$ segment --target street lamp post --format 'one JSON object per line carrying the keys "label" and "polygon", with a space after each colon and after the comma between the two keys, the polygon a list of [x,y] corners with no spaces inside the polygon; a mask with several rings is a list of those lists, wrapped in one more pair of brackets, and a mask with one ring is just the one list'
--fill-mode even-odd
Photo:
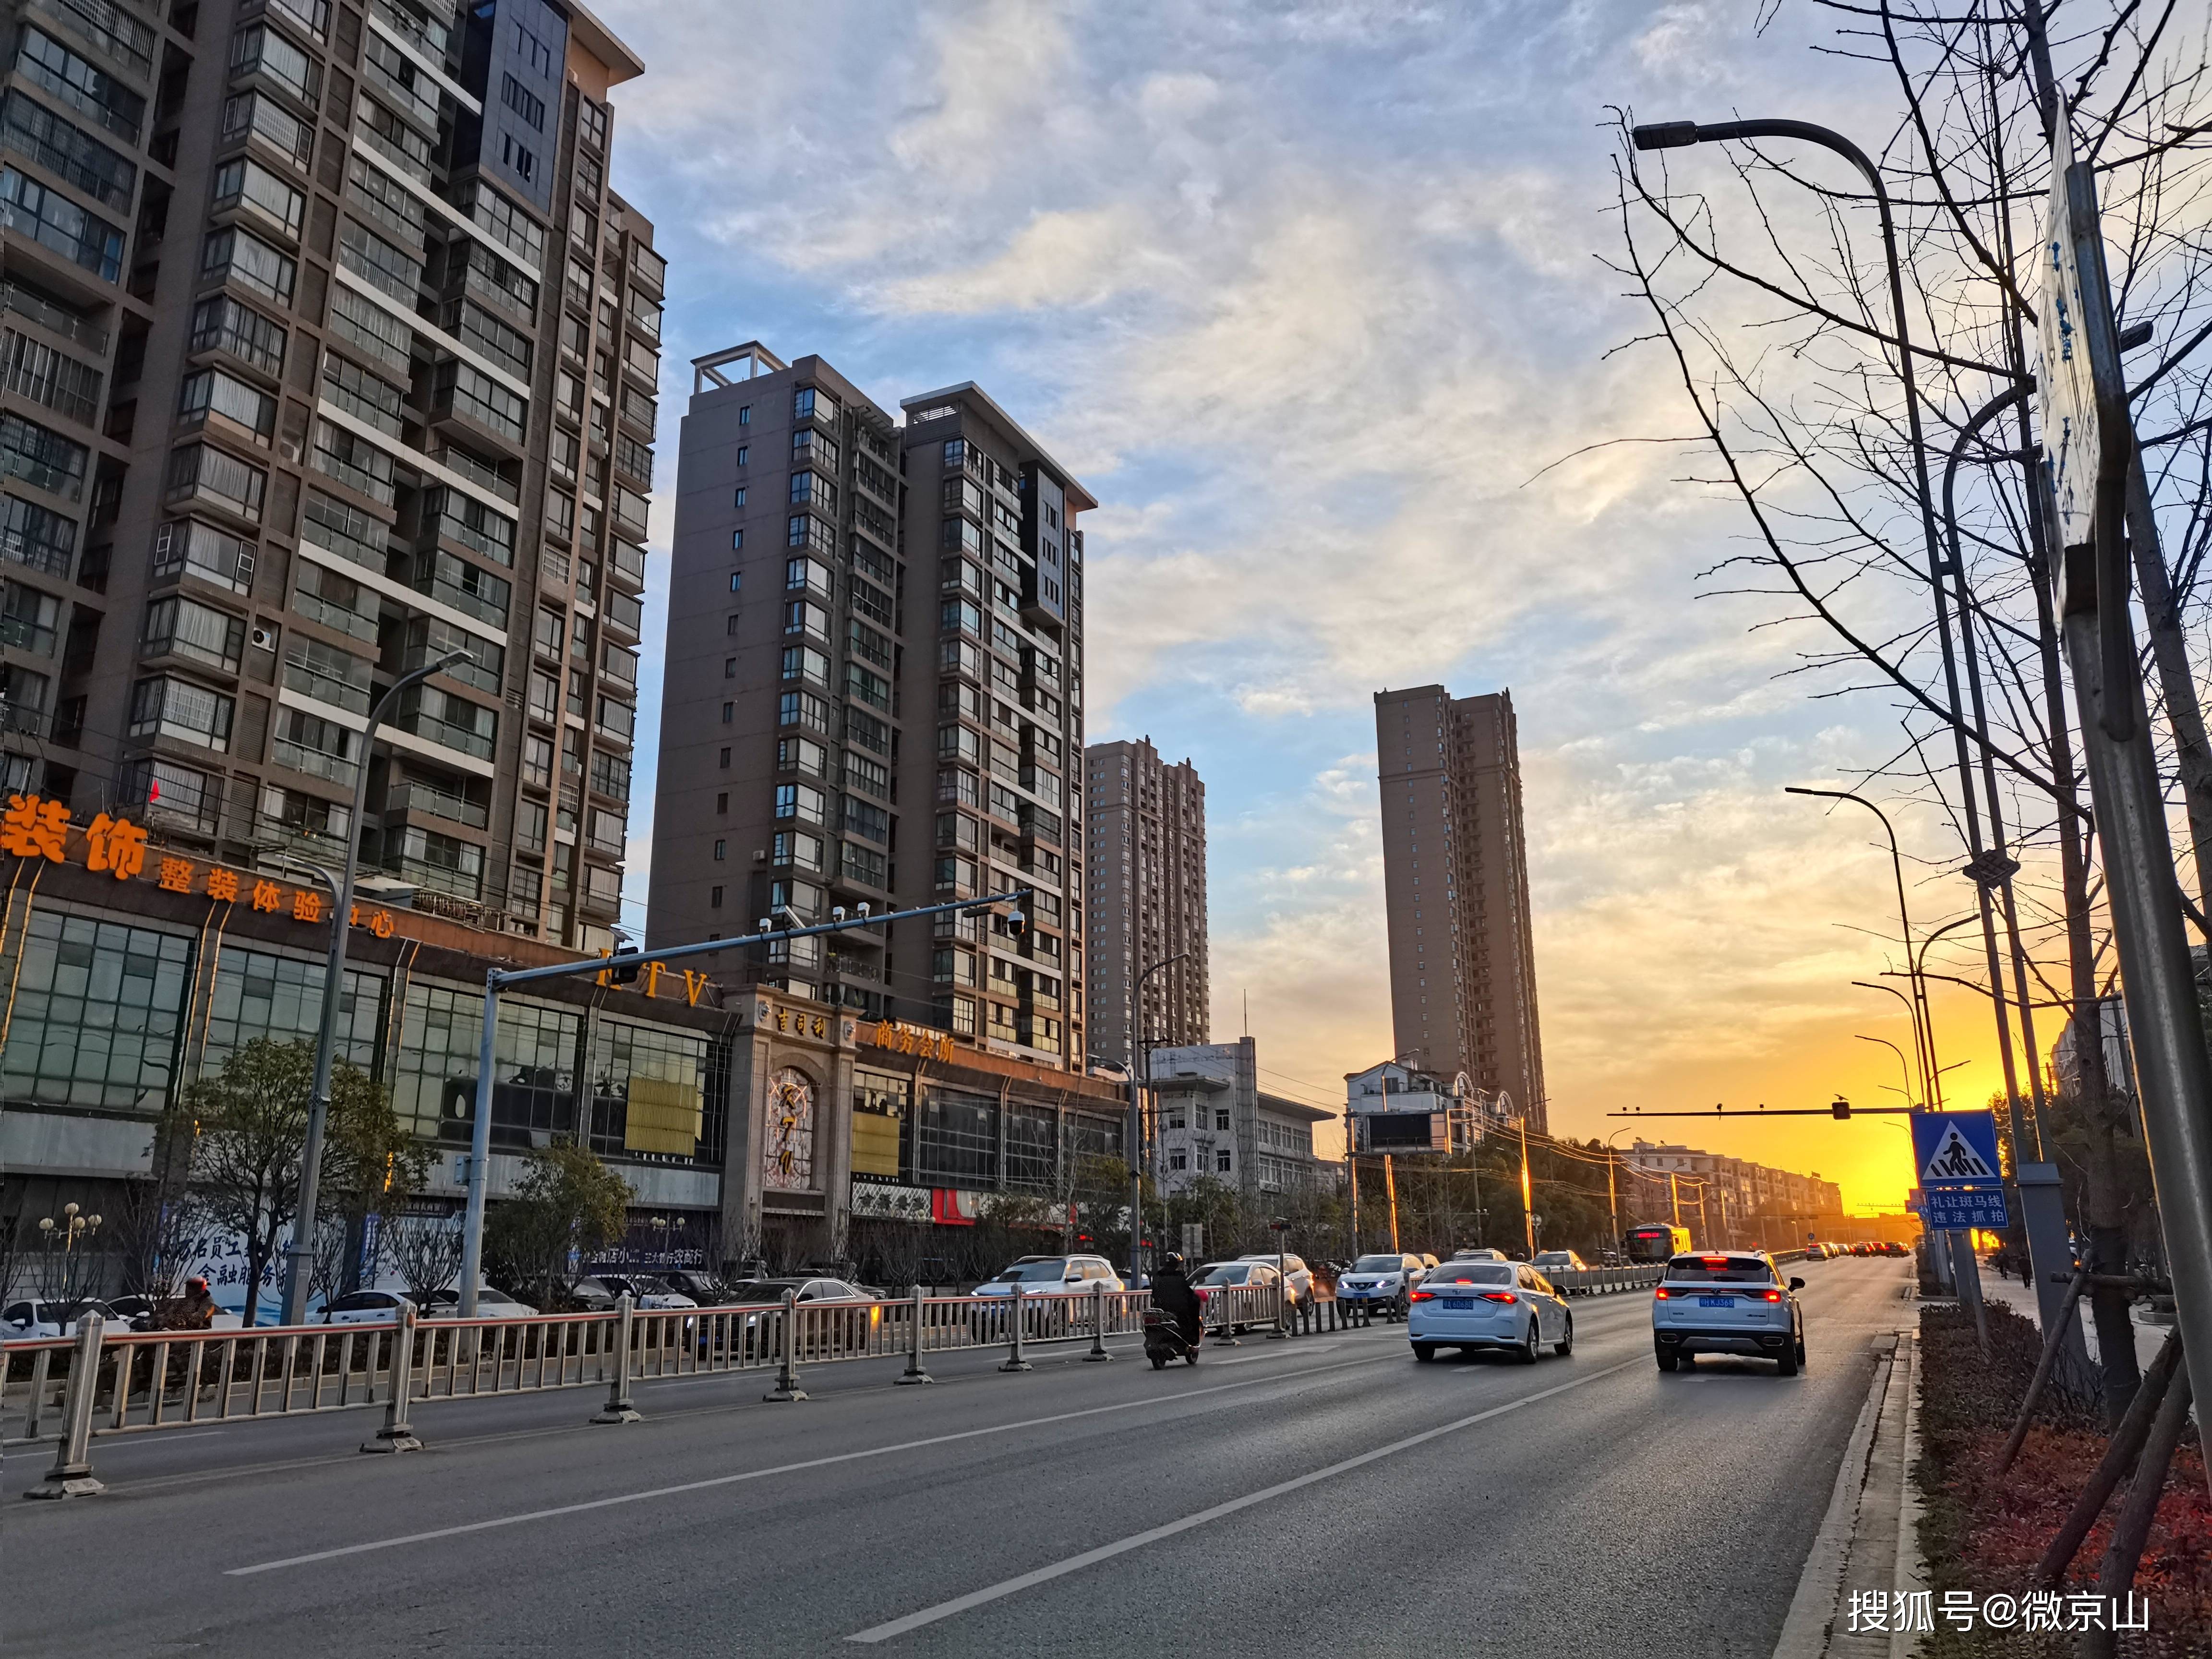
{"label": "street lamp post", "polygon": [[1905,1092],[1908,1106],[1915,1104],[1911,1086],[1912,1080],[1911,1072],[1903,1051],[1888,1040],[1855,1033],[1862,1040],[1875,1042],[1891,1048],[1899,1060],[1901,1073],[1906,1079],[1906,1087]]}
{"label": "street lamp post", "polygon": [[[1903,943],[1909,967],[1913,962],[1913,941],[1897,836],[1887,814],[1873,802],[1853,792],[1785,786],[1784,793],[1849,800],[1875,813],[1883,824],[1891,852]],[[1923,984],[1916,969],[1911,979],[1911,994],[1909,1002],[1923,1082],[1923,1097],[1928,1095],[1927,1079],[1933,1067],[1932,1019]]]}
{"label": "street lamp post", "polygon": [[281,1320],[287,1326],[304,1323],[319,1194],[319,1160],[326,1127],[337,1031],[372,750],[376,731],[402,692],[471,658],[465,650],[454,650],[398,678],[373,707],[362,732],[343,861],[335,888],[335,901],[318,1033],[310,1111],[298,1185],[292,1243],[288,1256]]}
{"label": "street lamp post", "polygon": [[1150,1088],[1150,1047],[1146,1034],[1142,999],[1145,984],[1152,975],[1186,957],[1188,952],[1178,952],[1141,970],[1134,984],[1131,1012],[1132,1032],[1128,1139],[1130,1190],[1129,1285],[1134,1289],[1141,1272],[1141,1196],[1143,1166],[1143,1091]]}

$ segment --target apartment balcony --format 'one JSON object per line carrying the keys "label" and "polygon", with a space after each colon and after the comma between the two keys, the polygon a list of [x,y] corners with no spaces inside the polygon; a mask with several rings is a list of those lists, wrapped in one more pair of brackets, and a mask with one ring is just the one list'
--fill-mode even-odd
{"label": "apartment balcony", "polygon": [[489,829],[489,804],[424,779],[410,778],[387,792],[384,810],[386,825],[425,817],[478,830]]}

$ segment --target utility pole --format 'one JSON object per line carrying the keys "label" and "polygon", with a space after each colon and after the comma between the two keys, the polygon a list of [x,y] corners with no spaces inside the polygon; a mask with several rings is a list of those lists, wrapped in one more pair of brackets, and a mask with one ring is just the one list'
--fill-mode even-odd
{"label": "utility pole", "polygon": [[1527,1140],[1526,1120],[1525,1115],[1518,1120],[1521,1163],[1521,1192],[1523,1207],[1525,1242],[1528,1257],[1532,1260],[1536,1253],[1533,1215],[1533,1193]]}
{"label": "utility pole", "polygon": [[[2212,1080],[2158,767],[2140,678],[2130,606],[2129,489],[2137,453],[2107,274],[2093,163],[2075,161],[2066,109],[2050,72],[2041,4],[2027,0],[2026,19],[2051,153],[2052,188],[2045,236],[2041,391],[2047,564],[2074,689],[2136,1070],[2141,1112],[2185,1358],[2192,1376],[2212,1378]],[[2132,1352],[2120,1352],[2126,1312],[2109,1293],[2095,1312],[2106,1365],[2106,1418],[2116,1423],[2135,1382]],[[2093,1266],[2106,1274],[2119,1272],[2109,1218],[2093,1217]],[[2101,1011],[2093,1003],[2087,1012],[2101,1042]]]}
{"label": "utility pole", "polygon": [[1143,1095],[1149,1087],[1150,1044],[1143,1004],[1145,983],[1151,976],[1188,956],[1186,951],[1152,963],[1139,974],[1133,993],[1128,1139],[1130,1190],[1129,1283],[1133,1289],[1142,1277],[1142,1188],[1144,1177],[1145,1150]]}
{"label": "utility pole", "polygon": [[1678,1174],[1670,1170],[1668,1176],[1673,1225],[1680,1226],[1681,1216]]}
{"label": "utility pole", "polygon": [[1392,1154],[1386,1153],[1383,1157],[1383,1163],[1389,1211],[1392,1249],[1394,1252],[1401,1249],[1393,1160]]}

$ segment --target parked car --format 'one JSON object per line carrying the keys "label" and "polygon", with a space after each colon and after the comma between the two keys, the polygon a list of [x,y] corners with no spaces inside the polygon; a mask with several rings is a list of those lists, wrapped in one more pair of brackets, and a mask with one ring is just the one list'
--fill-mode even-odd
{"label": "parked car", "polygon": [[1679,1255],[1671,1259],[1652,1303],[1655,1353],[1658,1369],[1668,1373],[1692,1364],[1697,1352],[1725,1352],[1775,1360],[1781,1376],[1796,1376],[1806,1361],[1802,1314],[1796,1295],[1805,1281],[1794,1276],[1784,1283],[1771,1256],[1761,1251]]}
{"label": "parked car", "polygon": [[1561,1358],[1572,1352],[1574,1318],[1566,1301],[1532,1264],[1456,1260],[1432,1270],[1410,1294],[1407,1317],[1409,1345],[1417,1361],[1431,1361],[1439,1347],[1504,1350],[1527,1364],[1534,1364],[1545,1342]]}
{"label": "parked car", "polygon": [[[1214,1291],[1233,1289],[1269,1290],[1282,1281],[1272,1261],[1247,1258],[1206,1264],[1190,1275],[1190,1282],[1204,1305],[1210,1302]],[[1238,1321],[1229,1325],[1232,1334],[1250,1328],[1251,1321]]]}
{"label": "parked car", "polygon": [[1572,1249],[1540,1251],[1532,1260],[1531,1265],[1540,1273],[1588,1271],[1590,1266]]}
{"label": "parked car", "polygon": [[727,1282],[716,1276],[693,1270],[674,1268],[655,1275],[660,1284],[672,1292],[690,1297],[700,1307],[720,1306],[729,1299],[730,1287]]}
{"label": "parked car", "polygon": [[1455,1250],[1450,1261],[1502,1261],[1507,1259],[1502,1251],[1493,1248],[1483,1247],[1463,1247]]}
{"label": "parked car", "polygon": [[1122,1291],[1124,1284],[1107,1259],[1095,1255],[1024,1256],[994,1279],[976,1287],[972,1294],[976,1297],[1007,1297],[1012,1295],[1014,1285],[1019,1284],[1024,1295],[1052,1294],[1090,1294],[1092,1283],[1103,1283],[1109,1293]]}
{"label": "parked car", "polygon": [[[1314,1275],[1302,1257],[1285,1252],[1279,1258],[1291,1304],[1300,1308],[1310,1305],[1314,1299]],[[1239,1258],[1242,1261],[1260,1263],[1273,1267],[1278,1264],[1278,1256],[1273,1251],[1248,1255]]]}
{"label": "parked car", "polygon": [[331,1299],[318,1315],[311,1315],[309,1322],[324,1322],[335,1325],[389,1323],[397,1321],[404,1297],[402,1292],[390,1290],[361,1290]]}
{"label": "parked car", "polygon": [[696,1299],[670,1288],[651,1276],[603,1273],[580,1279],[571,1292],[575,1301],[586,1311],[608,1311],[613,1310],[621,1296],[629,1295],[635,1309],[651,1310],[699,1307]]}
{"label": "parked car", "polygon": [[[118,1322],[118,1317],[110,1305],[99,1299],[87,1297],[70,1302],[46,1299],[27,1300],[11,1304],[0,1310],[0,1335],[15,1340],[76,1335],[79,1319],[86,1313],[99,1313],[106,1322]],[[125,1318],[118,1322],[126,1327],[129,1322]]]}
{"label": "parked car", "polygon": [[787,1290],[795,1291],[798,1303],[863,1299],[860,1290],[847,1281],[823,1277],[755,1280],[732,1287],[724,1305],[749,1305],[781,1303]]}
{"label": "parked car", "polygon": [[1419,1284],[1430,1269],[1420,1256],[1401,1253],[1389,1253],[1362,1255],[1338,1281],[1338,1300],[1342,1304],[1383,1309],[1389,1316],[1404,1312],[1412,1290]]}

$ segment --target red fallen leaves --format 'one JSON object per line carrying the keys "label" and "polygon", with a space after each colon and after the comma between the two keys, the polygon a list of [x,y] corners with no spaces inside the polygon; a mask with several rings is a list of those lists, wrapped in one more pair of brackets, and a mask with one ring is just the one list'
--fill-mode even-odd
{"label": "red fallen leaves", "polygon": [[[1941,1586],[1987,1592],[2032,1589],[2035,1568],[2105,1453],[2106,1440],[2081,1401],[2060,1401],[2029,1430],[2018,1458],[2001,1480],[1994,1469],[2035,1360],[2035,1327],[2008,1310],[1990,1307],[1992,1357],[1983,1362],[1969,1321],[1950,1310],[1923,1310],[1921,1485],[1937,1523],[1929,1530],[1931,1575]],[[2212,1651],[2212,1510],[2200,1445],[2188,1441],[2176,1452],[2133,1588],[2149,1601],[2160,1647],[2184,1652]],[[2062,1589],[2091,1589],[2125,1490],[2122,1486],[2078,1552]]]}

